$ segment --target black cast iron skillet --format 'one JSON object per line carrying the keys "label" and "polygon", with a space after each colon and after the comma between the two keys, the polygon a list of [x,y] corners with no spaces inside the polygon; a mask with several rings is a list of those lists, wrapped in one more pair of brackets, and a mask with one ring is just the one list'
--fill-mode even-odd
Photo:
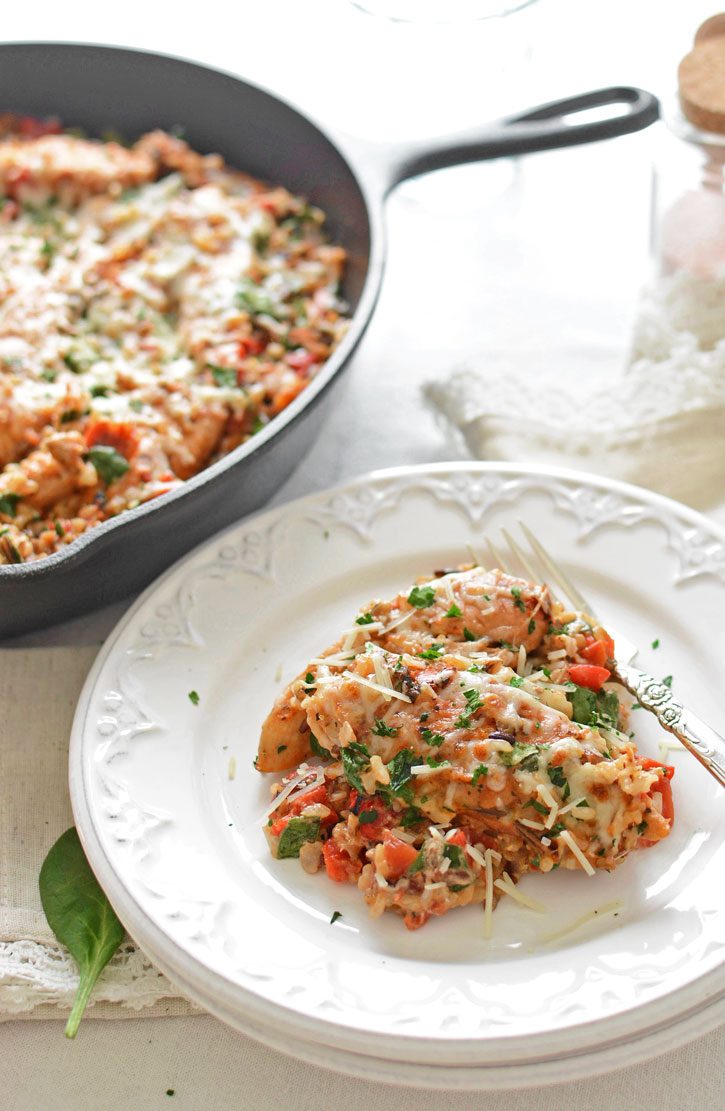
{"label": "black cast iron skillet", "polygon": [[[89,45],[26,43],[0,45],[0,108],[41,117],[52,115],[97,135],[112,127],[130,139],[156,127],[167,129],[181,123],[190,145],[203,152],[221,152],[228,164],[306,196],[326,212],[331,239],[345,246],[349,257],[344,292],[354,314],[346,338],[311,385],[261,433],[171,493],[101,524],[64,549],[38,562],[0,567],[0,636],[19,634],[89,611],[140,589],[186,551],[234,520],[265,502],[300,462],[318,430],[330,385],[349,360],[371,317],[382,276],[384,253],[382,203],[386,194],[400,181],[436,168],[605,139],[641,129],[656,120],[659,106],[651,94],[632,88],[610,88],[550,104],[470,131],[423,144],[371,145],[364,164],[356,166],[322,130],[284,101],[235,77],[186,61],[139,51]],[[565,119],[587,108],[613,106],[607,118],[582,123]]]}

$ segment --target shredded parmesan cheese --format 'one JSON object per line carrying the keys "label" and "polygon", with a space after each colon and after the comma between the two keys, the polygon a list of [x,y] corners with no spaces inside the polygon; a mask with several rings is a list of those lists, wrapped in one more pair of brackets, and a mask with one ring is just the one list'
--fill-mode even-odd
{"label": "shredded parmesan cheese", "polygon": [[508,875],[504,872],[504,876],[495,881],[494,886],[503,893],[509,895],[516,902],[520,905],[539,912],[545,912],[547,908],[540,902],[520,892],[515,886]]}
{"label": "shredded parmesan cheese", "polygon": [[587,801],[585,796],[582,796],[572,801],[565,806],[561,808],[559,812],[560,816],[570,811],[574,808],[578,806],[582,803]]}
{"label": "shredded parmesan cheese", "polygon": [[377,691],[383,695],[387,702],[394,698],[410,703],[412,698],[402,692],[396,691],[389,687],[387,687],[346,670],[343,673],[343,678],[349,679],[361,685]]}
{"label": "shredded parmesan cheese", "polygon": [[612,913],[616,914],[622,906],[621,900],[614,900],[609,903],[603,905],[591,911],[577,919],[572,923],[558,931],[541,937],[539,941],[546,943],[557,941],[597,917]]}
{"label": "shredded parmesan cheese", "polygon": [[493,905],[493,873],[491,857],[492,850],[486,848],[484,853],[485,871],[486,890],[485,895],[484,920],[484,926],[483,935],[485,939],[490,939],[491,935],[491,921]]}
{"label": "shredded parmesan cheese", "polygon": [[565,842],[570,849],[572,853],[580,863],[585,872],[590,876],[595,875],[595,870],[589,861],[579,847],[571,834],[568,830],[564,830],[560,835],[560,840]]}
{"label": "shredded parmesan cheese", "polygon": [[306,790],[315,787],[324,782],[324,769],[320,767],[312,769],[307,765],[302,765],[299,774],[279,793],[265,812],[264,817],[269,817],[292,792],[297,787],[304,781],[310,778],[314,770],[314,780],[310,783],[306,783],[304,789]]}
{"label": "shredded parmesan cheese", "polygon": [[439,766],[433,767],[426,764],[422,765],[413,765],[410,769],[411,775],[419,776],[430,775],[446,770],[450,767],[450,764],[446,763]]}

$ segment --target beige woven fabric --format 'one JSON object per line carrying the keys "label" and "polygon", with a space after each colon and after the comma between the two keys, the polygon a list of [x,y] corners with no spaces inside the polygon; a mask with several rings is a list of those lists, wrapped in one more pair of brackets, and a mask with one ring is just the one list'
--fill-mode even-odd
{"label": "beige woven fabric", "polygon": [[[73,824],[67,785],[68,745],[75,704],[98,647],[0,649],[0,1019],[55,1017],[71,1006],[78,980],[76,964],[64,948],[56,942],[43,913],[38,890],[38,874],[45,855],[58,836]],[[111,961],[96,985],[89,1016],[109,1018],[189,1014],[196,1011],[134,945],[130,940]]]}

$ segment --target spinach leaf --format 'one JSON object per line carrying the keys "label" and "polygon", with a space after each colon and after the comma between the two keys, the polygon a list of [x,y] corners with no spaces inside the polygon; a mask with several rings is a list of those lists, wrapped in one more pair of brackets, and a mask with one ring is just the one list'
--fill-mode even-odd
{"label": "spinach leaf", "polygon": [[537,770],[539,758],[539,746],[516,741],[513,746],[512,750],[505,752],[501,752],[499,756],[502,764],[509,767],[516,766],[520,766],[522,770],[531,771]]}
{"label": "spinach leaf", "polygon": [[322,746],[314,734],[310,732],[310,749],[313,754],[318,757],[329,760],[331,753]]}
{"label": "spinach leaf", "polygon": [[367,747],[360,742],[352,741],[349,745],[342,748],[340,754],[343,770],[348,783],[361,794],[367,794],[360,778],[361,773],[370,766],[370,756]]}
{"label": "spinach leaf", "polygon": [[90,448],[88,452],[88,458],[96,470],[99,476],[107,485],[122,477],[128,471],[130,466],[125,457],[109,446],[99,444]]}
{"label": "spinach leaf", "polygon": [[405,798],[407,793],[402,790],[411,779],[411,768],[419,763],[419,758],[411,748],[401,749],[386,765],[390,778],[389,790],[394,794]]}
{"label": "spinach leaf", "polygon": [[319,834],[320,822],[319,818],[308,819],[300,817],[292,817],[280,835],[277,853],[277,859],[299,857],[300,849],[305,842],[317,840]]}
{"label": "spinach leaf", "polygon": [[612,728],[617,728],[619,713],[619,703],[617,695],[614,691],[603,691],[595,692],[586,688],[575,686],[573,690],[567,691],[567,699],[571,702],[573,720],[581,724],[596,726],[600,724]]}
{"label": "spinach leaf", "polygon": [[40,872],[39,887],[42,904],[47,920],[56,937],[68,948],[80,967],[80,980],[75,1000],[65,1030],[67,1038],[74,1038],[96,979],[123,940],[125,931],[97,881],[86,859],[75,828],[71,827],[55,843],[46,857]]}
{"label": "spinach leaf", "polygon": [[205,364],[211,371],[216,385],[226,388],[236,388],[238,385],[237,371],[232,368],[226,367],[211,363]]}
{"label": "spinach leaf", "polygon": [[20,495],[12,493],[8,493],[6,494],[0,495],[0,513],[10,517],[15,517],[17,504],[20,499]]}

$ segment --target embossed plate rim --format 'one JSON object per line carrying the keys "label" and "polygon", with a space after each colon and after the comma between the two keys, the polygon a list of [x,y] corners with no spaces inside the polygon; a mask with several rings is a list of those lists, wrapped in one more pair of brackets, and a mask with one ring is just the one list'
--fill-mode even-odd
{"label": "embossed plate rim", "polygon": [[[605,1048],[621,1043],[622,1053],[631,1058],[635,1041],[651,1053],[655,1028],[669,1030],[679,1017],[682,1041],[700,1031],[705,1017],[703,1007],[713,1014],[713,988],[720,1015],[725,994],[725,976],[710,977],[707,989],[696,981],[677,991],[677,1007],[658,1007],[656,1003],[634,1007],[629,1014],[587,1024],[573,1040],[570,1031],[487,1039],[497,1045],[484,1045],[481,1039],[438,1040],[395,1035],[393,1047],[388,1039],[335,1027],[328,1021],[307,1014],[302,1032],[299,1016],[228,981],[201,965],[154,924],[129,894],[99,837],[92,784],[88,779],[87,756],[91,742],[84,730],[84,721],[92,693],[106,661],[149,598],[164,591],[165,585],[202,552],[223,550],[224,541],[250,529],[250,524],[278,521],[295,513],[301,519],[315,508],[320,511],[351,492],[409,484],[413,488],[424,479],[451,484],[467,476],[539,479],[543,488],[558,483],[630,500],[636,522],[637,507],[659,523],[666,517],[702,531],[720,547],[725,541],[720,529],[694,511],[636,487],[564,469],[530,466],[460,463],[398,468],[375,472],[339,486],[249,518],[220,534],[180,561],[145,592],[121,622],[97,658],[79,703],[71,746],[71,789],[78,827],[92,863],[122,917],[138,941],[172,978],[175,972],[189,992],[212,1011],[264,1041],[260,1028],[285,1025],[291,1035],[307,1048],[300,1055],[310,1059],[310,1046],[320,1063],[330,1065],[330,1056],[353,1059],[366,1055],[397,1062],[401,1083],[421,1082],[411,1078],[421,1067],[437,1076],[441,1085],[482,1087],[503,1084],[501,1059],[504,1054],[512,1071],[511,1086],[521,1086],[523,1065],[535,1084],[537,1067],[542,1083],[545,1063],[556,1059],[582,1062],[584,1056],[606,1060]],[[580,523],[583,534],[588,527],[585,503]],[[683,577],[696,573],[685,564],[680,566]],[[441,1066],[425,1065],[436,1052]],[[725,583],[725,565],[718,564]],[[625,1048],[624,1039],[635,1039]]]}

